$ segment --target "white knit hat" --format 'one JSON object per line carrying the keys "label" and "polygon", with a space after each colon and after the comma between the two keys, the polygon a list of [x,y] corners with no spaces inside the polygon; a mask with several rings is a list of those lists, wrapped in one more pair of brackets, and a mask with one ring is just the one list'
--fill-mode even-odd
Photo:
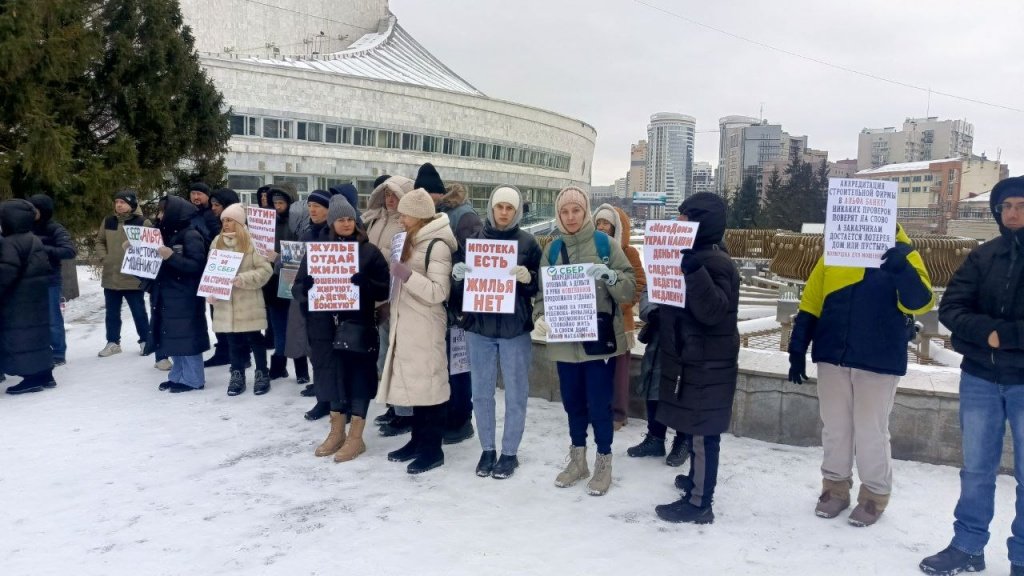
{"label": "white knit hat", "polygon": [[241,204],[236,203],[224,208],[220,216],[221,220],[230,219],[240,224],[245,225],[247,224],[246,213]]}
{"label": "white knit hat", "polygon": [[518,190],[509,186],[500,186],[492,192],[489,203],[489,209],[493,209],[498,203],[507,203],[511,205],[518,211],[521,206],[521,197]]}
{"label": "white knit hat", "polygon": [[397,211],[401,214],[420,219],[429,219],[434,217],[436,213],[434,203],[427,191],[421,188],[418,188],[404,195],[399,202]]}

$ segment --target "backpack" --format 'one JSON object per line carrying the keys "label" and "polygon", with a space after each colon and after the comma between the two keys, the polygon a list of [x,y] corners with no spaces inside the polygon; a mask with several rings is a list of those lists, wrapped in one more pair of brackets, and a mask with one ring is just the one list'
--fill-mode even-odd
{"label": "backpack", "polygon": [[[595,231],[593,237],[598,256],[603,264],[608,264],[610,257],[610,240],[607,234],[600,231]],[[561,254],[563,260],[563,264],[568,264],[569,260],[563,237],[558,237],[551,242],[548,259],[549,265],[553,266],[557,264],[558,255]]]}

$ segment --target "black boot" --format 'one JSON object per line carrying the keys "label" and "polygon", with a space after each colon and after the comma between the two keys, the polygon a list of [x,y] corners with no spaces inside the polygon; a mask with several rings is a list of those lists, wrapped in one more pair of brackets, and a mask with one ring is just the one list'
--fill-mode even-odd
{"label": "black boot", "polygon": [[388,453],[387,457],[390,462],[406,462],[416,458],[419,450],[421,431],[415,423],[419,417],[415,412],[413,416],[403,417],[396,417],[396,419],[402,419],[408,423],[411,434],[410,440],[402,448]]}
{"label": "black boot", "polygon": [[224,366],[230,364],[229,348],[223,334],[217,332],[216,336],[217,340],[215,347],[213,356],[212,356],[204,362],[204,367],[211,367]]}
{"label": "black boot", "polygon": [[310,382],[308,363],[305,356],[293,359],[294,370],[295,370],[297,384],[302,385],[309,384]]}
{"label": "black boot", "polygon": [[307,384],[304,389],[300,391],[300,395],[304,397],[315,397],[316,393],[313,385],[311,384]]}
{"label": "black boot", "polygon": [[317,420],[326,416],[330,413],[330,406],[329,402],[317,402],[310,410],[304,413],[304,417],[306,420],[313,421]]}
{"label": "black boot", "polygon": [[495,450],[487,450],[482,452],[476,468],[476,475],[480,477],[488,477],[492,474],[497,457],[497,454]]}
{"label": "black boot", "polygon": [[44,385],[35,375],[24,378],[19,384],[11,386],[6,389],[6,393],[13,395],[39,392],[44,389]]}
{"label": "black boot", "polygon": [[673,467],[678,467],[685,463],[689,457],[689,444],[683,436],[677,433],[674,437],[670,451],[666,458],[666,464]]}
{"label": "black boot", "polygon": [[442,450],[442,440],[446,407],[442,404],[437,406],[421,407],[414,408],[416,412],[423,412],[422,416],[415,416],[414,429],[418,426],[421,430],[419,442],[419,449],[416,457],[407,467],[407,472],[414,475],[423,473],[444,465],[444,454]]}
{"label": "black boot", "polygon": [[688,496],[692,490],[694,485],[692,479],[688,475],[680,474],[675,477],[674,486],[678,489],[682,491]]}
{"label": "black boot", "polygon": [[227,396],[236,396],[244,392],[246,388],[246,381],[244,372],[240,370],[231,370],[229,384],[227,391]]}
{"label": "black boot", "polygon": [[714,520],[714,514],[711,506],[703,507],[698,507],[691,504],[686,498],[683,498],[670,504],[656,506],[655,511],[659,518],[666,521],[676,523],[712,524]]}
{"label": "black boot", "polygon": [[644,440],[638,444],[627,449],[627,455],[631,457],[660,457],[665,456],[665,439],[656,437],[649,433],[645,435]]}
{"label": "black boot", "polygon": [[374,425],[381,426],[390,422],[395,416],[394,408],[388,405],[386,412],[378,416],[374,420]]}
{"label": "black boot", "polygon": [[471,419],[465,421],[462,425],[456,428],[443,431],[443,444],[448,445],[456,444],[471,438],[473,437],[475,433]]}
{"label": "black boot", "polygon": [[270,391],[271,384],[269,375],[265,369],[263,370],[258,369],[255,371],[254,382],[254,395],[262,395]]}
{"label": "black boot", "polygon": [[270,379],[287,378],[289,375],[286,369],[287,358],[282,355],[280,356],[275,354],[270,357],[270,368],[269,375]]}
{"label": "black boot", "polygon": [[380,435],[386,437],[398,436],[408,433],[412,430],[412,417],[396,415],[391,421],[385,424],[380,427]]}

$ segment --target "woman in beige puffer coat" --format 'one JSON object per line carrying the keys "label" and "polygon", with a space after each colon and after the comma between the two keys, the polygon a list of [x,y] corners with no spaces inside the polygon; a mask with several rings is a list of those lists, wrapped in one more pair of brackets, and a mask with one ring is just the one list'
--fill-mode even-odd
{"label": "woman in beige puffer coat", "polygon": [[240,204],[233,204],[223,210],[221,217],[223,228],[221,234],[210,244],[212,249],[243,252],[243,258],[234,280],[230,300],[207,299],[214,309],[213,320],[213,332],[226,334],[228,338],[230,361],[230,379],[227,394],[233,396],[242,393],[246,388],[245,367],[251,349],[256,367],[254,378],[254,393],[259,396],[269,391],[270,385],[265,341],[261,332],[267,328],[266,309],[262,289],[273,273],[271,263],[256,250],[247,229],[245,212]]}
{"label": "woman in beige puffer coat", "polygon": [[406,446],[388,454],[389,460],[400,462],[412,460],[407,469],[410,474],[417,474],[442,465],[444,460],[441,444],[446,402],[450,396],[446,343],[447,315],[444,304],[448,298],[451,286],[452,253],[458,245],[445,214],[436,215],[433,202],[425,190],[417,189],[405,195],[398,206],[407,235],[400,259],[391,263],[391,274],[396,286],[391,303],[389,347],[376,401],[401,406],[413,406],[412,438]]}

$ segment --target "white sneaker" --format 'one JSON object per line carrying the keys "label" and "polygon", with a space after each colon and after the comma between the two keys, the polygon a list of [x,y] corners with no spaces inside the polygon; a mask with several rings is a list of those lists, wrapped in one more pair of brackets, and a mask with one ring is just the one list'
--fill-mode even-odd
{"label": "white sneaker", "polygon": [[154,368],[164,371],[169,371],[172,367],[172,362],[168,359],[164,359],[159,361],[154,364]]}
{"label": "white sneaker", "polygon": [[108,357],[122,352],[122,348],[119,344],[112,342],[108,342],[106,345],[98,354],[99,357]]}

